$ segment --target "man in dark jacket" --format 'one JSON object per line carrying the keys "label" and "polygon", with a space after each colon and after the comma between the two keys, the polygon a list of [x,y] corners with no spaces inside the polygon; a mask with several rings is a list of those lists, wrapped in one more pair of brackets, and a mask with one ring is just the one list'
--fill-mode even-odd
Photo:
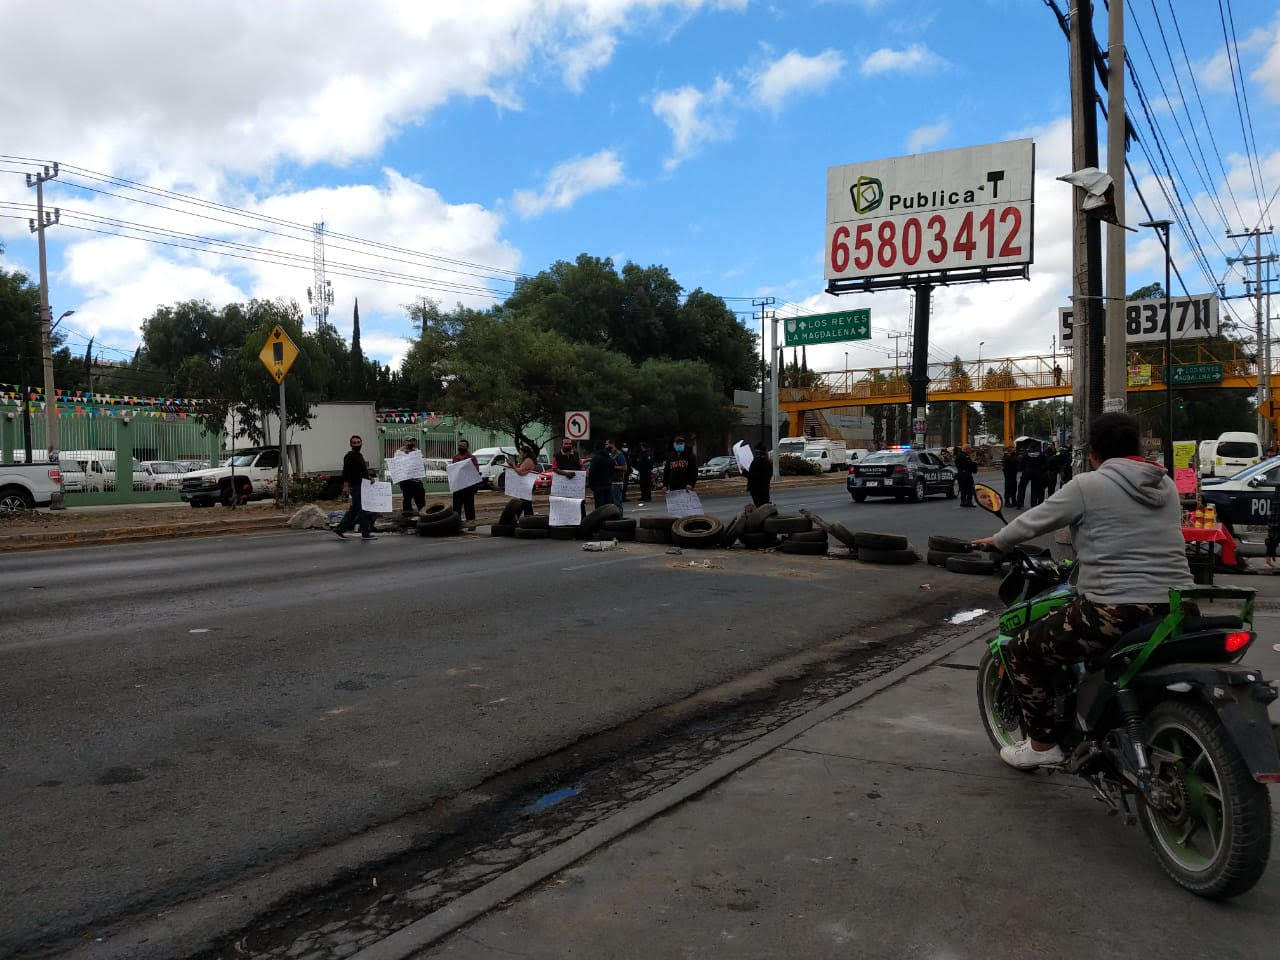
{"label": "man in dark jacket", "polygon": [[639,504],[646,504],[651,501],[652,491],[652,472],[654,464],[652,453],[647,443],[642,443],[635,458],[634,465],[639,477]]}
{"label": "man in dark jacket", "polygon": [[1027,443],[1021,455],[1021,480],[1019,485],[1017,507],[1022,508],[1027,505],[1028,493],[1030,494],[1030,507],[1038,506],[1044,499],[1044,477],[1045,459],[1040,442],[1036,439]]}
{"label": "man in dark jacket", "polygon": [[972,457],[972,448],[968,443],[956,451],[954,464],[957,474],[961,507],[977,507],[974,501],[975,489],[975,483],[974,478],[978,467]]}
{"label": "man in dark jacket", "polygon": [[762,444],[753,450],[753,458],[748,468],[747,475],[747,489],[755,507],[770,502],[770,488],[772,476],[772,464]]}
{"label": "man in dark jacket", "polygon": [[603,441],[597,441],[587,468],[586,486],[591,491],[596,508],[612,503],[612,487],[615,469],[615,463],[607,451]]}
{"label": "man in dark jacket", "polygon": [[1061,454],[1054,443],[1050,443],[1045,453],[1044,487],[1045,497],[1052,496],[1056,489],[1060,473],[1061,463]]}
{"label": "man in dark jacket", "polygon": [[1002,465],[1005,483],[1004,499],[1007,504],[1017,506],[1018,487],[1019,457],[1015,448],[1010,447],[1005,450]]}
{"label": "man in dark jacket", "polygon": [[353,434],[350,438],[350,450],[344,457],[342,476],[344,493],[350,495],[350,506],[334,531],[339,538],[345,539],[345,533],[355,527],[358,520],[362,540],[376,540],[372,532],[374,515],[363,510],[361,502],[361,484],[370,477],[370,471],[361,451],[362,447],[362,437]]}
{"label": "man in dark jacket", "polygon": [[674,441],[671,453],[664,467],[663,480],[667,491],[680,490],[693,490],[697,480],[698,465],[696,457],[689,448],[683,436],[677,436]]}

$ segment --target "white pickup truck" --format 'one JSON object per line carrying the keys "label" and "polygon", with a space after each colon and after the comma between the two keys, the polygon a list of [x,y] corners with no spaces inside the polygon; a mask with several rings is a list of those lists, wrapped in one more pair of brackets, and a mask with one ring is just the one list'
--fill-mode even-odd
{"label": "white pickup truck", "polygon": [[30,464],[20,463],[8,464],[0,463],[0,515],[10,515],[31,510],[38,507],[47,507],[60,502],[63,497],[61,472],[57,464],[34,462]]}
{"label": "white pickup truck", "polygon": [[241,449],[217,467],[192,472],[181,476],[181,500],[190,503],[193,508],[210,507],[217,503],[229,505],[234,501],[233,482],[240,503],[255,499],[265,499],[276,495],[280,462],[279,448],[274,447]]}

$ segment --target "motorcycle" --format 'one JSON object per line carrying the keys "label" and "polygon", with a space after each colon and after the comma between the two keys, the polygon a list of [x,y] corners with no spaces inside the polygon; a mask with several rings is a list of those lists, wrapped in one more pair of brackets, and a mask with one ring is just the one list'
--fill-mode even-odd
{"label": "motorcycle", "polygon": [[[1240,663],[1256,636],[1253,627],[1254,589],[1203,586],[1170,590],[1169,614],[1142,624],[1086,660],[1063,667],[1052,680],[1058,741],[1067,760],[1054,770],[1084,778],[1111,815],[1122,815],[1128,824],[1139,821],[1160,865],[1177,884],[1200,896],[1224,900],[1252,889],[1264,872],[1270,854],[1272,816],[1268,784],[1280,783],[1280,756],[1266,707],[1280,695],[1257,668]],[[988,737],[997,749],[1023,740],[1022,720],[1006,660],[1006,647],[1022,631],[1075,598],[1071,561],[1057,563],[1018,547],[1005,557],[1010,566],[998,592],[1006,609],[978,667],[977,694],[981,718]],[[994,488],[977,485],[976,502],[1004,522],[1002,497]],[[1203,616],[1196,602],[1240,604],[1237,614]]]}

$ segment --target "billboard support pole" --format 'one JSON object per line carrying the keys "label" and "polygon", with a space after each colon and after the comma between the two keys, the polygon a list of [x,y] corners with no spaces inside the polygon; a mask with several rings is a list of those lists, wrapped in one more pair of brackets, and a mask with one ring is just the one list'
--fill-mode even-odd
{"label": "billboard support pole", "polygon": [[920,284],[914,287],[915,301],[912,366],[909,379],[913,422],[913,445],[920,447],[925,445],[926,429],[921,429],[926,419],[927,389],[929,380],[928,369],[928,343],[932,285]]}

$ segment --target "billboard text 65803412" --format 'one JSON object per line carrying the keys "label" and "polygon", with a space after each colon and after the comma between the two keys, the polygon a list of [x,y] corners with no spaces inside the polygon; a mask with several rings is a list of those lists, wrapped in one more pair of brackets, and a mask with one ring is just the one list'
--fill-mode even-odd
{"label": "billboard text 65803412", "polygon": [[832,167],[828,169],[825,276],[829,281],[930,273],[941,274],[984,267],[1014,267],[1031,263],[1034,201],[1034,142],[1027,139]]}

